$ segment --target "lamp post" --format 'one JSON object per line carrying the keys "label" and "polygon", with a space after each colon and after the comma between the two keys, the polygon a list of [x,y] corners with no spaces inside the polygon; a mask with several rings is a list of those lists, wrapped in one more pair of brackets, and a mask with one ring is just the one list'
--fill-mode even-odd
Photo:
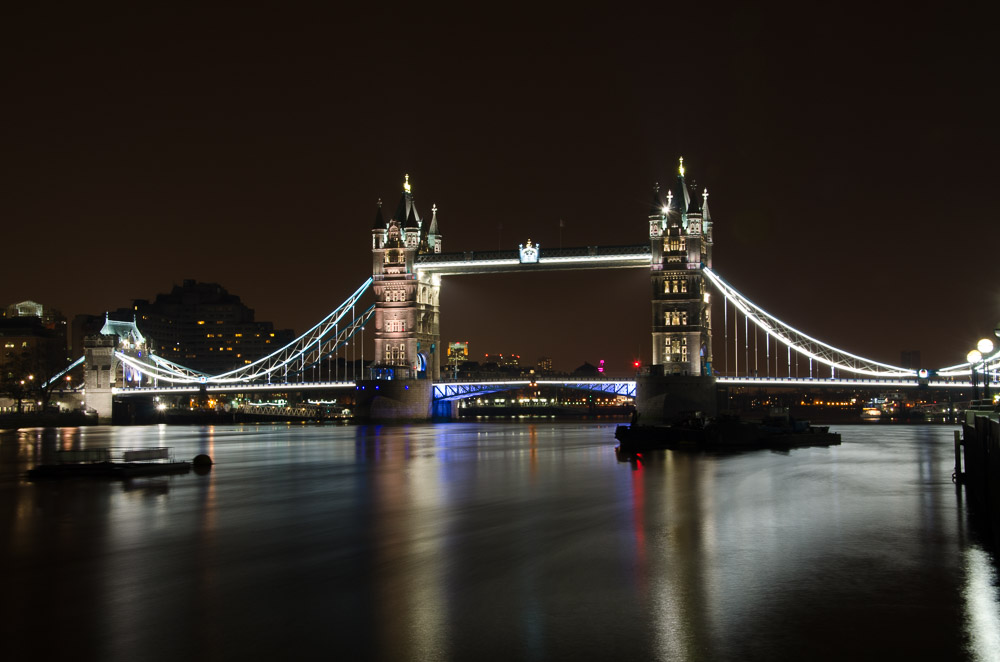
{"label": "lamp post", "polygon": [[977,350],[973,349],[967,355],[967,360],[970,364],[972,387],[973,385],[973,400],[979,400],[976,373],[976,366],[982,358],[981,353]]}
{"label": "lamp post", "polygon": [[987,365],[987,357],[992,354],[994,347],[993,342],[987,338],[983,338],[978,341],[977,348],[981,354],[983,363],[983,395],[984,399],[989,399],[989,384],[990,378]]}

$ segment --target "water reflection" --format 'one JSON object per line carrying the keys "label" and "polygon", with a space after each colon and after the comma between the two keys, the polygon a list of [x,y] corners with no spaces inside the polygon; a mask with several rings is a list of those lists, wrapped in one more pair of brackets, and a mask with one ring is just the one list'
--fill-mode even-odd
{"label": "water reflection", "polygon": [[[3,633],[13,642],[43,639],[49,623],[58,622],[65,637],[46,640],[47,653],[113,659],[274,657],[326,653],[354,659],[526,659],[632,657],[639,659],[895,659],[900,656],[985,659],[1000,646],[996,565],[990,551],[966,534],[964,506],[950,479],[953,461],[950,427],[845,427],[843,446],[734,455],[650,453],[624,464],[614,458],[613,425],[463,423],[447,425],[328,427],[275,426],[97,428],[0,432],[0,515],[11,582],[3,597]],[[28,483],[22,473],[57,450],[103,446],[171,446],[182,459],[206,452],[217,462],[212,472],[132,481]],[[38,651],[17,642],[13,653]]]}

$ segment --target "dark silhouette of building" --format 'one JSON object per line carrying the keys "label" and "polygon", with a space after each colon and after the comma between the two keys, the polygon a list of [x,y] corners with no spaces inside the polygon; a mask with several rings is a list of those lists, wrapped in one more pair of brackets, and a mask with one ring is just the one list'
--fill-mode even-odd
{"label": "dark silhouette of building", "polygon": [[[35,400],[47,401],[47,390],[42,386],[67,366],[66,319],[59,312],[32,301],[24,301],[4,308],[0,317],[0,396],[10,396],[11,400],[0,397],[0,411],[22,411],[22,400],[29,400],[28,410],[33,409]],[[16,400],[16,408],[12,403]]]}
{"label": "dark silhouette of building", "polygon": [[25,301],[12,304],[3,309],[0,321],[0,365],[5,367],[14,363],[33,366],[37,370],[44,372],[54,368],[60,370],[65,367],[67,356],[67,325],[65,317],[57,310],[32,301]]}
{"label": "dark silhouette of building", "polygon": [[151,350],[160,356],[190,368],[212,374],[216,374],[237,368],[269,354],[292,341],[295,337],[293,330],[275,330],[271,322],[255,320],[254,310],[243,304],[238,296],[231,294],[219,284],[184,280],[182,286],[174,286],[170,293],[158,294],[154,301],[134,300],[131,308],[117,310],[109,315],[110,319],[135,322],[142,334],[146,336]]}

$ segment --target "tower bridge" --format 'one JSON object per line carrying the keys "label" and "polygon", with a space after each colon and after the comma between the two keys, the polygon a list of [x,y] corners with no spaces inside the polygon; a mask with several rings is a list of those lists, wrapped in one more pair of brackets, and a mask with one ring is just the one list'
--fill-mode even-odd
{"label": "tower bridge", "polygon": [[[372,275],[348,299],[306,333],[269,356],[221,374],[204,374],[151,353],[136,325],[111,322],[87,349],[85,372],[87,403],[110,417],[111,398],[202,389],[217,392],[353,388],[361,409],[374,419],[428,418],[434,409],[443,414],[451,401],[471,395],[529,385],[529,380],[457,383],[441,379],[440,292],[443,278],[472,274],[580,269],[642,268],[648,270],[651,290],[651,362],[635,380],[550,380],[553,386],[596,389],[635,396],[647,422],[683,409],[713,410],[716,384],[905,387],[932,384],[939,387],[970,388],[975,366],[965,363],[928,372],[871,360],[837,348],[796,329],[753,303],[712,269],[713,229],[708,190],[691,194],[682,158],[675,182],[663,191],[655,186],[646,220],[647,242],[633,245],[548,248],[528,240],[511,250],[444,252],[436,204],[428,221],[419,214],[407,174],[396,210],[386,218],[379,200],[371,231]],[[722,296],[724,349],[721,370],[713,351],[713,295]],[[995,382],[1000,351],[983,358],[983,379]],[[365,328],[373,336],[374,356],[364,362]],[[339,374],[339,366],[350,350],[354,374]],[[374,303],[366,306],[361,301],[374,297]],[[360,347],[361,375],[357,370]]]}

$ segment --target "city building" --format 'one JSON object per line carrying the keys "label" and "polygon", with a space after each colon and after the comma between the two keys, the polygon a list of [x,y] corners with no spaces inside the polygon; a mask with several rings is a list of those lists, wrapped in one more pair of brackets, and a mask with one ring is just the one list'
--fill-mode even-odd
{"label": "city building", "polygon": [[[275,330],[271,322],[256,321],[254,310],[243,304],[239,297],[230,293],[219,284],[184,280],[182,285],[173,287],[172,292],[159,294],[153,301],[135,300],[130,308],[119,309],[109,314],[108,319],[126,322],[133,321],[146,338],[151,350],[160,356],[190,368],[215,375],[245,365],[286,345],[296,337],[292,330]],[[86,320],[81,319],[81,325],[86,325]]]}
{"label": "city building", "polygon": [[66,320],[58,311],[32,301],[25,301],[5,307],[0,318],[0,413],[32,411],[39,393],[48,392],[41,386],[67,367]]}
{"label": "city building", "polygon": [[58,311],[33,301],[24,301],[4,307],[0,325],[0,350],[0,369],[16,364],[23,366],[32,366],[32,370],[42,373],[62,370],[67,362],[67,325],[65,317]]}

